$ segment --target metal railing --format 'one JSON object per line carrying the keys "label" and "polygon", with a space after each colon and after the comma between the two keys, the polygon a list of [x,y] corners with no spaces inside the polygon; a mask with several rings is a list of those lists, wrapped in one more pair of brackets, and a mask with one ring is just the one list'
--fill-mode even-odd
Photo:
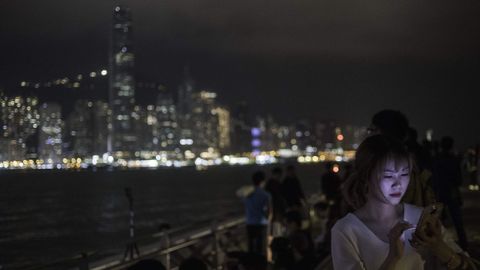
{"label": "metal railing", "polygon": [[85,252],[75,256],[55,261],[46,265],[24,268],[24,270],[55,270],[59,269],[82,270],[116,270],[125,269],[142,259],[156,259],[162,261],[167,270],[175,270],[184,259],[192,255],[196,255],[202,257],[211,269],[221,269],[225,252],[245,248],[246,238],[244,229],[245,223],[244,216],[237,215],[217,221],[200,223],[193,225],[170,229],[164,228],[159,232],[148,236],[131,238],[126,244],[127,247],[132,246],[133,243],[137,244],[139,249],[139,254],[125,257],[123,253],[119,250],[117,245],[116,254],[106,255],[100,250]]}

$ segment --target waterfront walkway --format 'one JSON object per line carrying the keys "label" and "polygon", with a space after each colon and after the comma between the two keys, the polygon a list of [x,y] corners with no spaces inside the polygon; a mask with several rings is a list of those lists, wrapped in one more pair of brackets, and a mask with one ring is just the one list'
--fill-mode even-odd
{"label": "waterfront walkway", "polygon": [[[472,258],[476,259],[478,262],[480,259],[480,191],[471,191],[466,189],[462,189],[462,193],[464,201],[464,215],[465,229],[466,229],[469,242],[469,252]],[[236,235],[239,236],[244,233],[244,229],[237,227]],[[163,256],[152,256],[164,261],[165,259],[165,255],[163,252]],[[124,269],[121,267],[113,267],[111,268],[104,268],[107,269]],[[453,230],[453,228],[447,224],[449,230]],[[331,265],[328,267],[323,269],[330,269]],[[172,267],[172,269],[176,269],[176,267]],[[102,269],[101,267],[96,269]],[[221,268],[215,268],[218,269],[223,269]]]}

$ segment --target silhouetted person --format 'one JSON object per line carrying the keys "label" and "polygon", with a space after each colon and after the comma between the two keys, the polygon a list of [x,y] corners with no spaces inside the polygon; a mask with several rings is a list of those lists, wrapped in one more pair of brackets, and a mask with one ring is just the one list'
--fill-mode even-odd
{"label": "silhouetted person", "polygon": [[460,162],[458,158],[453,153],[453,148],[454,142],[453,138],[445,136],[440,141],[441,151],[434,161],[434,185],[439,201],[445,205],[446,209],[450,215],[453,224],[456,230],[460,246],[465,249],[467,246],[466,236],[463,224],[461,208],[462,204],[461,194],[459,188],[462,183],[462,178]]}
{"label": "silhouetted person", "polygon": [[282,193],[285,199],[287,205],[287,209],[301,209],[305,203],[305,196],[302,188],[298,178],[295,171],[295,167],[293,165],[289,165],[286,169],[286,176],[282,182],[281,186],[282,188]]}
{"label": "silhouetted person", "polygon": [[431,171],[432,164],[431,163],[431,155],[429,155],[428,150],[424,150],[422,146],[418,142],[418,135],[417,131],[413,128],[409,127],[408,130],[408,134],[406,142],[406,144],[408,151],[414,155],[415,160],[418,170],[421,171],[425,169],[427,169]]}
{"label": "silhouetted person", "polygon": [[295,260],[295,265],[294,269],[301,269],[305,270],[312,269],[315,263],[314,252],[314,244],[310,234],[308,231],[302,229],[302,216],[300,212],[293,210],[287,212],[285,216],[285,220],[287,228],[287,237],[290,242],[292,247]]}
{"label": "silhouetted person", "polygon": [[272,207],[273,205],[272,213],[273,213],[272,217],[271,232],[268,233],[275,237],[280,236],[283,232],[283,228],[282,224],[284,216],[286,209],[286,203],[282,193],[281,185],[282,171],[281,167],[275,167],[272,171],[272,175],[270,179],[266,182],[265,189],[268,193],[269,192],[272,198]]}
{"label": "silhouetted person", "polygon": [[315,249],[315,253],[320,257],[318,258],[323,258],[330,254],[331,229],[338,218],[332,220],[330,212],[331,205],[327,202],[317,202],[313,207],[315,215],[318,220],[314,223],[312,225],[311,231],[314,238],[313,241]]}
{"label": "silhouetted person", "polygon": [[129,267],[127,270],[166,270],[166,269],[163,264],[159,261],[154,259],[145,259],[143,260],[142,260]]}
{"label": "silhouetted person", "polygon": [[403,143],[405,142],[407,138],[409,125],[407,117],[399,111],[386,109],[378,112],[372,117],[372,121],[370,126],[368,130],[369,135],[382,134],[399,141]]}
{"label": "silhouetted person", "polygon": [[267,228],[269,224],[269,220],[271,217],[271,195],[260,186],[265,180],[265,175],[262,171],[258,171],[253,174],[252,179],[255,190],[244,199],[246,214],[246,227],[247,231],[249,252],[264,255],[266,254],[267,240]]}
{"label": "silhouetted person", "polygon": [[469,148],[465,156],[465,169],[468,179],[468,183],[471,187],[475,187],[477,184],[477,174],[478,166],[477,168],[478,160],[477,149],[473,148]]}
{"label": "silhouetted person", "polygon": [[285,237],[275,237],[270,245],[272,252],[273,266],[273,270],[295,270],[295,259],[292,246],[289,239]]}
{"label": "silhouetted person", "polygon": [[334,165],[335,164],[331,162],[327,162],[325,165],[325,172],[322,176],[321,179],[321,183],[322,191],[325,195],[327,199],[328,200],[335,203],[338,203],[341,197],[341,192],[340,188],[341,184],[341,179],[339,175],[335,172],[333,171]]}
{"label": "silhouetted person", "polygon": [[342,180],[338,174],[339,173],[333,172],[334,164],[335,163],[329,162],[325,164],[326,172],[322,176],[322,190],[326,197],[328,201],[329,208],[328,213],[328,220],[325,225],[326,231],[324,235],[324,239],[322,244],[320,244],[321,248],[320,252],[322,252],[326,249],[322,248],[326,246],[330,247],[329,243],[330,243],[331,234],[330,231],[335,223],[341,216],[345,212],[346,204],[343,200],[341,190]]}
{"label": "silhouetted person", "polygon": [[190,257],[182,262],[179,268],[179,270],[207,270],[208,268],[204,261],[203,261],[200,259],[194,257]]}

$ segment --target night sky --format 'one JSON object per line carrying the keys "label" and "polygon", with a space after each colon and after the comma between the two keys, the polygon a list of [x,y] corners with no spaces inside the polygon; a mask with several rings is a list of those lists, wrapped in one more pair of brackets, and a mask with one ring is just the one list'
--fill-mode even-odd
{"label": "night sky", "polygon": [[92,0],[1,0],[0,5],[0,85],[23,80],[41,80],[73,75],[107,67],[108,59],[109,33],[113,8],[117,4],[128,5],[133,11],[137,77],[138,81],[153,81],[165,83],[170,89],[175,90],[182,76],[183,67],[188,64],[198,87],[219,92],[221,102],[231,105],[240,100],[248,101],[253,112],[264,114],[270,113],[282,123],[309,116],[319,119],[336,119],[342,123],[367,125],[373,113],[384,108],[400,109],[409,117],[411,124],[422,132],[429,127],[434,129],[434,136],[453,135],[463,147],[480,141],[480,2],[476,0],[447,1],[419,0],[386,1],[382,0],[356,1],[332,0],[271,1],[255,0],[232,1],[220,0],[143,0],[120,1]]}

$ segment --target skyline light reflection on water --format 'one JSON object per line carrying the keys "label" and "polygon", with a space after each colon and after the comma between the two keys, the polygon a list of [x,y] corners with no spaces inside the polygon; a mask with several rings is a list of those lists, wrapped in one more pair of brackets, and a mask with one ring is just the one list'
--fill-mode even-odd
{"label": "skyline light reflection on water", "polygon": [[[222,217],[229,213],[243,214],[243,206],[240,199],[235,196],[235,191],[241,186],[250,184],[250,176],[257,169],[263,169],[268,173],[271,167],[243,166],[220,166],[197,172],[194,168],[118,171],[108,172],[72,171],[12,172],[0,172],[0,264],[7,269],[13,269],[31,265],[38,265],[73,256],[85,251],[104,250],[115,250],[122,251],[128,238],[128,203],[124,189],[129,186],[133,190],[137,237],[157,232],[158,224],[168,223],[175,227],[193,224],[203,221]],[[318,191],[323,164],[298,165],[298,175],[307,194]]]}

